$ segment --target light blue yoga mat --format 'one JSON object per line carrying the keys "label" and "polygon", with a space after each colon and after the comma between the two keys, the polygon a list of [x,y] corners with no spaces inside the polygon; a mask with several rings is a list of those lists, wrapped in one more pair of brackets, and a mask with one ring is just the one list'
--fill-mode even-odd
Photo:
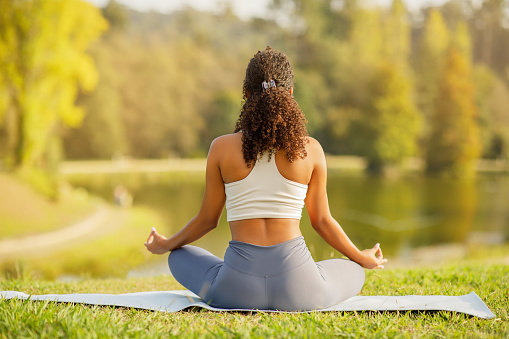
{"label": "light blue yoga mat", "polygon": [[[176,312],[191,307],[198,307],[214,311],[254,311],[245,309],[222,309],[209,306],[200,298],[188,290],[177,290],[173,291],[142,292],[122,294],[60,294],[30,295],[15,291],[6,291],[0,292],[1,298],[9,299],[13,298],[74,303],[80,303],[94,305],[128,307],[167,312]],[[459,312],[485,319],[491,319],[495,316],[482,300],[473,292],[467,295],[455,296],[420,296],[416,295],[402,296],[356,296],[338,304],[319,311],[441,311]],[[264,310],[253,310],[263,312]]]}

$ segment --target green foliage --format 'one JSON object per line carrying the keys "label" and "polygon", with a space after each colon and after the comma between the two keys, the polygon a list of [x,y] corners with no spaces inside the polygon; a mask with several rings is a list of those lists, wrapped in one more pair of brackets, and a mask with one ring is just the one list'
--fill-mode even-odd
{"label": "green foliage", "polygon": [[473,39],[474,51],[474,59],[475,61],[486,65],[496,73],[501,74],[507,70],[509,60],[507,57],[509,50],[508,44],[501,42],[509,40],[509,3],[505,0],[484,0],[477,6],[473,7],[469,17],[470,31]]}
{"label": "green foliage", "polygon": [[[275,24],[256,21],[245,23],[227,13],[218,17],[190,9],[170,14],[171,20],[165,15],[150,14],[151,23],[144,23],[145,16],[139,13],[131,13],[133,29],[122,34],[111,34],[94,46],[93,53],[97,60],[101,82],[95,91],[79,98],[91,116],[80,129],[67,131],[65,153],[72,158],[110,157],[116,154],[124,154],[145,158],[202,156],[206,154],[211,140],[218,135],[231,132],[240,110],[242,81],[246,64],[253,53],[253,46],[267,45],[266,37],[274,33]],[[88,144],[78,144],[79,139],[93,140]],[[234,38],[235,48],[226,43]]]}
{"label": "green foliage", "polygon": [[417,153],[417,139],[420,129],[421,119],[412,101],[410,83],[401,73],[401,69],[393,64],[387,63],[381,65],[375,72],[368,86],[370,93],[370,98],[361,112],[359,119],[359,130],[363,136],[358,139],[362,141],[361,149],[368,161],[368,170],[375,173],[383,171],[385,166],[400,166],[403,160]]}
{"label": "green foliage", "polygon": [[426,121],[426,127],[428,127],[429,121],[434,109],[434,103],[438,94],[438,90],[437,83],[443,68],[444,57],[450,42],[450,34],[442,15],[438,10],[431,10],[425,23],[423,35],[421,38],[414,60],[414,64],[417,80],[416,89],[417,87],[417,94],[416,98],[419,109],[422,113]]}
{"label": "green foliage", "polygon": [[[296,75],[295,95],[308,118],[310,130],[323,144],[325,151],[335,153],[350,153],[355,151],[352,146],[358,139],[350,139],[350,131],[362,104],[369,96],[368,92],[365,87],[380,54],[379,11],[360,8],[354,0],[345,5],[345,12],[334,10],[329,2],[323,2],[322,6],[327,5],[330,13],[325,19],[328,23],[323,25],[345,27],[344,31],[339,32],[333,29],[323,30],[320,36],[305,33],[302,41],[299,41],[300,51],[295,62],[297,68]],[[297,12],[305,20],[308,27],[316,24],[313,20],[318,15],[311,15],[307,11]]]}
{"label": "green foliage", "polygon": [[14,122],[11,133],[16,141],[13,150],[16,164],[20,166],[43,166],[44,156],[48,141],[60,122],[73,126],[78,125],[84,113],[74,104],[79,86],[84,90],[91,90],[98,79],[91,59],[85,52],[90,43],[107,27],[98,11],[89,4],[79,1],[48,0],[44,1],[9,1],[3,0],[0,4],[1,19],[0,34],[0,78],[4,85],[3,96],[7,91],[7,113],[12,115]]}
{"label": "green foliage", "polygon": [[478,116],[483,157],[488,158],[507,158],[509,154],[509,128],[509,111],[505,108],[509,106],[509,87],[486,66],[479,66],[474,69],[476,107],[477,106],[479,111],[479,118]]}
{"label": "green foliage", "polygon": [[470,65],[467,58],[454,46],[449,49],[446,57],[443,75],[438,84],[439,92],[435,105],[435,109],[431,124],[431,132],[429,138],[426,159],[428,173],[457,176],[471,176],[473,172],[473,162],[479,155],[480,151],[479,132],[476,123],[476,108],[473,101],[473,86]]}
{"label": "green foliage", "polygon": [[408,67],[410,51],[411,40],[410,36],[411,28],[408,16],[407,10],[402,0],[393,0],[388,14],[382,17],[381,28],[384,39],[381,45],[381,53],[384,58],[404,68]]}
{"label": "green foliage", "polygon": [[120,31],[124,31],[128,25],[128,21],[127,14],[125,8],[114,0],[110,0],[106,6],[102,10],[103,15],[108,22],[110,27],[110,32]]}
{"label": "green foliage", "polygon": [[220,135],[231,133],[233,131],[232,126],[234,126],[238,118],[241,104],[241,100],[239,98],[239,90],[230,90],[228,91],[218,91],[212,100],[210,109],[204,114],[204,122],[207,127],[201,135],[200,141],[203,149],[207,149],[214,138]]}
{"label": "green foliage", "polygon": [[[366,2],[355,0],[341,1],[273,0],[266,19],[239,20],[227,7],[220,13],[206,13],[189,8],[167,14],[135,12],[111,0],[102,11],[112,29],[99,41],[89,47],[98,71],[98,85],[90,94],[80,89],[94,83],[94,72],[82,67],[81,77],[75,77],[74,91],[66,90],[73,102],[79,92],[77,103],[85,110],[65,109],[67,118],[48,118],[48,123],[27,121],[31,127],[35,124],[45,127],[35,132],[26,131],[30,137],[21,145],[20,118],[7,90],[0,91],[0,117],[4,123],[0,130],[0,148],[5,165],[20,163],[17,150],[28,149],[32,163],[46,167],[46,154],[58,154],[47,150],[51,134],[58,134],[61,123],[75,125],[86,111],[87,116],[79,127],[65,129],[65,155],[70,158],[109,158],[124,154],[144,158],[204,156],[210,142],[216,135],[230,132],[241,102],[242,79],[247,62],[256,51],[270,45],[287,53],[295,67],[295,96],[307,116],[310,133],[321,141],[326,152],[339,154],[370,155],[377,167],[388,165],[419,153],[412,138],[419,139],[425,151],[439,90],[437,84],[441,77],[448,48],[453,44],[470,63],[483,62],[493,73],[491,80],[481,75],[483,89],[476,90],[475,103],[479,111],[484,156],[503,157],[507,152],[507,137],[503,126],[506,121],[503,94],[507,85],[501,74],[509,65],[502,56],[507,44],[494,44],[495,38],[505,42],[509,30],[502,25],[508,19],[501,2],[485,0],[480,8],[454,2],[423,10],[421,15],[409,14],[402,0],[394,0],[389,7],[372,7]],[[375,110],[389,120],[408,112],[407,118],[395,122],[379,141],[380,145],[364,140],[367,133],[357,133],[375,128],[377,119],[370,118]],[[391,68],[405,89],[404,94],[386,91],[383,95],[373,90],[373,81],[386,82],[380,75],[382,68]],[[47,41],[48,28],[39,31],[24,29],[42,42]],[[17,36],[9,23],[5,36]],[[19,27],[36,27],[20,19]],[[86,30],[92,31],[93,20],[87,19]],[[10,86],[0,75],[0,83],[6,90]],[[416,105],[423,118],[415,119]],[[46,146],[33,149],[25,145],[32,144]],[[71,72],[70,63],[60,63]],[[44,76],[44,84],[53,78]],[[422,120],[420,134],[417,120]],[[410,124],[408,131],[403,129],[406,123]],[[398,113],[391,112],[399,105]]]}
{"label": "green foliage", "polygon": [[87,114],[79,128],[66,129],[64,133],[66,156],[76,159],[85,158],[110,159],[114,156],[124,154],[127,147],[126,134],[122,122],[122,103],[119,88],[122,80],[121,75],[115,68],[116,51],[119,47],[115,37],[109,37],[109,44],[98,44],[94,46],[92,52],[99,75],[99,81],[95,90],[88,94],[81,94],[78,98],[78,103],[87,110]]}
{"label": "green foliage", "polygon": [[353,89],[350,96],[342,102],[348,109],[342,111],[351,115],[348,137],[356,153],[366,156],[368,163],[368,170],[374,173],[383,173],[385,168],[399,166],[403,160],[417,153],[417,142],[421,126],[421,119],[413,101],[413,86],[408,63],[410,40],[410,30],[406,15],[406,9],[401,1],[394,1],[391,9],[387,12],[372,10],[359,10],[352,26],[352,34],[347,48],[351,56],[348,60],[350,72],[348,83],[343,84]]}
{"label": "green foliage", "polygon": [[[481,150],[478,122],[487,123],[486,118],[487,113],[483,109],[483,104],[487,99],[491,79],[487,73],[478,72],[477,80],[482,80],[478,89],[474,89],[474,77],[471,64],[471,40],[465,21],[460,18],[454,19],[455,31],[451,34],[446,26],[442,16],[438,11],[434,10],[430,14],[426,23],[419,50],[420,54],[417,60],[418,73],[421,80],[419,84],[419,102],[427,122],[426,161],[427,173],[451,176],[467,177],[473,175],[473,161],[479,157]],[[477,119],[479,110],[481,119]],[[484,132],[486,128],[480,128]]]}

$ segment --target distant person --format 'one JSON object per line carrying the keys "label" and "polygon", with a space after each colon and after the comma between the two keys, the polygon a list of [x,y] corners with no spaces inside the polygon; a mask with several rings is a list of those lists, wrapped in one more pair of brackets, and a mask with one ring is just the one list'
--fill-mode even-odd
{"label": "distant person", "polygon": [[124,207],[129,207],[132,205],[133,197],[125,187],[121,185],[117,185],[114,190],[113,194],[114,202],[117,206]]}
{"label": "distant person", "polygon": [[[326,191],[326,161],[321,145],[307,134],[304,115],[293,97],[293,69],[285,54],[268,47],[263,51],[259,51],[248,63],[243,88],[244,104],[233,134],[218,137],[212,142],[207,159],[205,192],[200,212],[184,227],[169,239],[161,235],[153,228],[145,245],[150,252],[161,255],[171,250],[168,261],[171,272],[177,281],[214,307],[290,311],[320,309],[336,304],[358,294],[364,284],[365,274],[363,268],[382,268],[385,261],[379,244],[361,252],[350,240],[338,223],[330,214]],[[327,243],[352,260],[336,259],[314,262],[302,236],[299,225],[304,203],[313,227]],[[188,244],[202,237],[217,226],[225,204],[232,237],[223,260],[200,248]]]}

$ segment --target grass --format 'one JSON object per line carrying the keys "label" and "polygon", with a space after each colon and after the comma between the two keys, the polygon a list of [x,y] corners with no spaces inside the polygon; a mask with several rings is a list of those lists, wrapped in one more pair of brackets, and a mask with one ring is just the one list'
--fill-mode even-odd
{"label": "grass", "polygon": [[81,239],[51,247],[48,251],[38,251],[35,256],[30,254],[14,257],[0,258],[0,273],[15,277],[20,276],[27,272],[35,278],[54,279],[63,274],[84,277],[125,276],[128,271],[147,259],[148,253],[142,244],[148,235],[152,226],[162,230],[166,229],[159,216],[151,210],[140,207],[125,209],[116,208],[82,190],[73,188],[62,183],[59,201],[53,201],[32,190],[29,186],[12,175],[0,172],[0,187],[10,194],[0,195],[0,239],[6,237],[17,237],[46,232],[67,226],[93,213],[99,205],[106,207],[110,215],[104,226],[98,231],[92,232]]}
{"label": "grass", "polygon": [[[466,261],[433,268],[399,269],[367,272],[367,280],[362,295],[446,294],[451,295],[467,294],[474,290],[496,315],[496,319],[486,320],[458,313],[444,312],[339,312],[299,314],[229,313],[194,310],[171,313],[156,312],[126,308],[104,307],[15,300],[0,300],[0,338],[27,337],[134,337],[138,338],[159,337],[209,337],[234,338],[289,337],[322,338],[333,337],[404,338],[435,337],[504,338],[509,336],[509,316],[508,312],[509,268],[504,260],[485,259]],[[180,285],[170,277],[123,279],[84,280],[77,282],[62,282],[34,280],[26,276],[20,279],[0,279],[0,290],[16,290],[31,294],[58,293],[122,293],[140,291],[181,289]]]}
{"label": "grass", "polygon": [[112,277],[125,276],[128,271],[136,267],[146,260],[150,255],[142,244],[150,232],[151,226],[163,228],[161,219],[153,212],[147,209],[137,207],[124,210],[113,210],[112,221],[118,223],[118,226],[103,230],[92,239],[88,239],[75,243],[53,252],[47,253],[42,252],[36,257],[31,256],[24,258],[18,258],[0,262],[0,272],[13,277],[22,276],[27,272],[34,277],[48,279],[54,279],[64,274],[79,277]]}
{"label": "grass", "polygon": [[0,194],[0,238],[15,236],[20,236],[49,231],[65,226],[80,220],[94,211],[99,202],[97,199],[89,196],[85,191],[73,189],[66,185],[62,185],[58,201],[53,201],[36,192],[25,183],[14,176],[3,173],[0,173],[0,186],[3,192],[8,192],[8,194]]}

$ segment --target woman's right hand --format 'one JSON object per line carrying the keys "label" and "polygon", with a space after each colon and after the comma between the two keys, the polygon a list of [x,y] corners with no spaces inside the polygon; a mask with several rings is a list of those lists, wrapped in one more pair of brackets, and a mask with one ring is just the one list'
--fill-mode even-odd
{"label": "woman's right hand", "polygon": [[358,263],[363,267],[369,269],[382,269],[384,268],[383,264],[389,261],[383,257],[382,251],[378,242],[373,248],[361,251],[362,259]]}
{"label": "woman's right hand", "polygon": [[154,254],[163,254],[169,251],[167,247],[167,238],[157,233],[155,227],[152,227],[151,232],[147,240],[144,244],[148,251],[149,251]]}

